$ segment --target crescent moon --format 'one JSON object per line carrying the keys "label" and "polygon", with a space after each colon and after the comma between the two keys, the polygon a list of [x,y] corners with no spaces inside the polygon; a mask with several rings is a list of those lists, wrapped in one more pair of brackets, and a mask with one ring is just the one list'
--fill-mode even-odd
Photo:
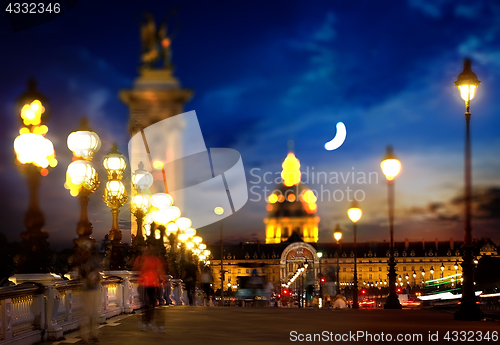
{"label": "crescent moon", "polygon": [[347,133],[346,128],[343,122],[338,122],[336,125],[336,132],[337,130],[335,137],[330,141],[324,144],[325,148],[325,149],[330,151],[339,148],[344,142],[346,138]]}

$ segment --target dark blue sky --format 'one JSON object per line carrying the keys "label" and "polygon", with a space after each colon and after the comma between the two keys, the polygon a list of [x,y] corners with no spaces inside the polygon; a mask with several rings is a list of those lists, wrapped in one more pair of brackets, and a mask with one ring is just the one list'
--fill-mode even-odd
{"label": "dark blue sky", "polygon": [[[279,172],[287,151],[287,141],[292,139],[303,169],[328,172],[379,173],[379,182],[367,185],[349,184],[353,190],[362,189],[366,196],[362,204],[365,214],[360,224],[359,240],[387,240],[385,185],[378,165],[388,143],[392,144],[403,165],[403,171],[397,182],[397,218],[396,239],[462,239],[461,202],[463,160],[464,106],[453,83],[462,68],[462,58],[472,57],[474,70],[482,82],[471,105],[475,200],[474,237],[489,236],[499,243],[500,209],[500,143],[496,91],[500,89],[500,3],[493,1],[410,0],[405,1],[245,1],[187,1],[178,3],[179,11],[172,19],[171,28],[180,27],[172,44],[175,73],[184,87],[195,90],[194,96],[184,109],[196,111],[208,147],[231,147],[241,152],[249,184],[262,194],[263,183],[255,183],[266,172]],[[11,34],[6,16],[0,13],[0,115],[3,121],[0,130],[0,174],[3,198],[1,231],[14,240],[24,228],[22,218],[27,206],[27,189],[22,177],[15,169],[12,143],[19,128],[19,120],[13,110],[14,100],[24,91],[27,77],[36,76],[41,91],[50,99],[51,113],[48,136],[54,143],[59,164],[43,181],[43,206],[53,246],[66,247],[74,236],[78,212],[77,202],[63,187],[65,171],[71,155],[66,146],[66,137],[77,126],[79,117],[86,114],[104,144],[95,161],[99,163],[113,141],[117,141],[122,152],[126,153],[128,108],[118,99],[118,90],[131,87],[137,75],[140,48],[139,27],[142,11],[153,12],[158,22],[175,3],[159,1],[81,1],[76,7],[61,17],[43,25]],[[265,202],[251,193],[247,206],[226,221],[230,240],[264,239]],[[332,227],[338,222],[349,232],[348,201],[319,200],[320,241],[331,241]],[[91,215],[95,238],[101,239],[110,227],[110,215],[102,201],[102,186],[91,198]],[[347,126],[347,140],[341,148],[331,153],[322,146],[335,135],[335,124],[342,120]],[[309,184],[312,189],[345,190],[346,184]],[[217,240],[218,227],[208,227],[199,231],[210,242]],[[127,227],[128,212],[124,206],[121,217],[123,229]]]}

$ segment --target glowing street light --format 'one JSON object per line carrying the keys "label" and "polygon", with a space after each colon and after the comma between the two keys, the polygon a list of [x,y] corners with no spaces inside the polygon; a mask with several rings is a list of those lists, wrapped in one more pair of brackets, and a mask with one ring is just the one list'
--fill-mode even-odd
{"label": "glowing street light", "polygon": [[[221,266],[220,270],[221,274],[220,273],[221,281],[221,306],[224,306],[224,295],[223,291],[224,279],[225,272],[223,266],[223,251],[224,253],[223,244],[223,223],[221,218],[220,225],[220,241],[221,249],[220,266]],[[223,215],[224,211],[224,207],[218,206],[214,208],[214,213],[219,216]]]}
{"label": "glowing street light", "polygon": [[338,245],[337,264],[337,293],[340,294],[339,278],[340,270],[339,260],[340,252],[340,241],[342,237],[342,233],[339,224],[337,224],[333,234],[334,239],[336,240]]}
{"label": "glowing street light", "polygon": [[35,81],[31,79],[28,83],[28,90],[21,95],[16,102],[22,121],[22,126],[19,131],[19,135],[14,141],[14,148],[19,170],[26,175],[29,189],[29,205],[24,219],[27,230],[21,234],[21,253],[18,264],[18,273],[48,273],[50,269],[50,263],[52,256],[47,239],[49,235],[43,228],[45,221],[44,215],[39,206],[38,195],[41,176],[46,176],[49,172],[48,168],[57,166],[57,162],[52,142],[44,136],[49,131],[45,123],[47,116],[45,106],[46,102],[44,96],[38,92]]}
{"label": "glowing street light", "polygon": [[353,224],[354,248],[354,279],[353,298],[353,302],[352,309],[359,309],[358,296],[358,285],[357,262],[357,222],[361,219],[362,213],[361,209],[358,206],[357,202],[354,200],[351,206],[348,210],[348,216]]}
{"label": "glowing street light", "polygon": [[471,59],[465,59],[463,65],[463,71],[459,74],[455,84],[459,90],[461,98],[465,101],[465,106],[466,110],[465,114],[466,126],[465,151],[465,222],[462,268],[462,277],[464,278],[462,286],[462,297],[460,306],[458,311],[454,314],[454,318],[458,320],[479,320],[483,318],[483,314],[476,303],[476,298],[474,290],[474,263],[473,265],[474,252],[472,242],[471,207],[471,191],[472,187],[471,174],[471,155],[470,132],[470,120],[471,116],[470,109],[470,101],[474,98],[476,90],[480,83],[476,74],[471,70]]}
{"label": "glowing street light", "polygon": [[71,196],[79,196],[80,206],[80,219],[77,225],[76,231],[79,237],[74,240],[75,245],[81,246],[85,242],[89,240],[95,244],[95,239],[91,238],[92,230],[92,225],[88,218],[88,207],[89,197],[99,186],[98,174],[91,162],[95,153],[100,149],[101,143],[99,136],[89,127],[87,119],[83,117],[77,130],[71,133],[67,139],[67,146],[73,153],[73,162],[69,164],[67,170],[65,187],[70,190]]}
{"label": "glowing street light", "polygon": [[124,185],[121,180],[126,166],[125,156],[118,152],[116,144],[113,144],[111,151],[104,157],[103,164],[104,167],[108,176],[108,181],[105,188],[104,195],[104,200],[111,209],[112,217],[112,226],[108,236],[111,241],[109,252],[109,262],[111,270],[117,270],[125,268],[125,264],[121,250],[121,246],[122,233],[119,227],[118,221],[119,209],[127,202],[127,193]]}
{"label": "glowing street light", "polygon": [[381,163],[382,170],[387,179],[388,191],[389,218],[390,238],[390,256],[388,264],[389,268],[388,279],[389,277],[389,294],[385,305],[384,306],[385,309],[400,309],[402,308],[397,295],[395,286],[397,274],[395,268],[396,264],[394,256],[394,180],[401,170],[401,164],[398,159],[394,155],[392,146],[388,146],[385,156]]}

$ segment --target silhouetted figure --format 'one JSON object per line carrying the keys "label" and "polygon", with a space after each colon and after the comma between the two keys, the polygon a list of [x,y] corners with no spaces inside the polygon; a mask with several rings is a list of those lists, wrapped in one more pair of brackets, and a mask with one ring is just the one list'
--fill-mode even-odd
{"label": "silhouetted figure", "polygon": [[91,240],[81,242],[77,250],[77,259],[79,276],[82,283],[83,294],[84,316],[82,324],[82,336],[85,341],[98,341],[98,336],[100,320],[100,315],[99,315],[101,296],[100,297],[101,278],[99,270],[100,258],[95,249]]}
{"label": "silhouetted figure", "polygon": [[193,305],[194,297],[196,286],[198,272],[198,268],[194,263],[191,257],[190,257],[188,262],[186,263],[183,274],[183,281],[185,285],[186,290],[188,294],[189,305]]}
{"label": "silhouetted figure", "polygon": [[209,267],[205,266],[202,270],[200,277],[200,282],[205,295],[204,300],[204,305],[210,305],[211,299],[211,287],[210,287],[213,282],[213,276],[211,271]]}

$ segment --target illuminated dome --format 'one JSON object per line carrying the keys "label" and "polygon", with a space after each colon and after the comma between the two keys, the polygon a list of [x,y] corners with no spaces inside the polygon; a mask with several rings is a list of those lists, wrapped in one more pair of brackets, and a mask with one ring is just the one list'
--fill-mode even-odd
{"label": "illuminated dome", "polygon": [[316,197],[312,191],[304,184],[300,183],[300,162],[293,153],[289,153],[282,164],[283,170],[281,174],[283,182],[271,191],[267,201],[268,203],[266,207],[268,214],[264,221],[266,224],[266,243],[279,243],[287,240],[294,232],[298,235],[306,242],[317,242],[318,238],[318,225],[319,219],[316,215],[317,210]]}

